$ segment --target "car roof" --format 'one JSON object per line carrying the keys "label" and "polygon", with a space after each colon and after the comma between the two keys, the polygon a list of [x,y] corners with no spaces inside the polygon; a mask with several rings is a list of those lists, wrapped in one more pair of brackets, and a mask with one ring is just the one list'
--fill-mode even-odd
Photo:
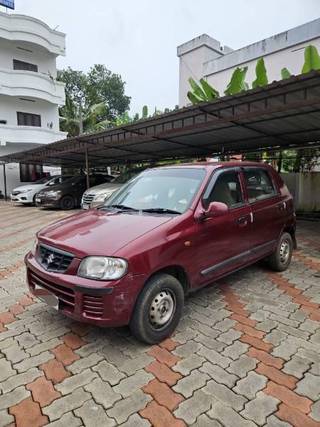
{"label": "car roof", "polygon": [[243,161],[227,161],[225,162],[221,161],[215,162],[211,162],[205,161],[207,162],[202,162],[186,163],[171,165],[165,165],[154,168],[149,169],[155,169],[178,168],[188,167],[195,168],[203,168],[213,170],[218,168],[245,167],[273,168],[268,164],[263,162]]}

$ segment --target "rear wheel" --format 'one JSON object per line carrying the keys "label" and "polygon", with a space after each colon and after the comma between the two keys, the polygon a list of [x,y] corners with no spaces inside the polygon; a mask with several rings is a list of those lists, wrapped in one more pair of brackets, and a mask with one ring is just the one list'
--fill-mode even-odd
{"label": "rear wheel", "polygon": [[268,264],[272,270],[280,272],[286,270],[290,264],[292,256],[293,250],[293,242],[291,234],[284,232],[279,240],[277,247],[275,251],[267,260]]}
{"label": "rear wheel", "polygon": [[141,341],[151,344],[160,342],[172,334],[180,320],[184,304],[184,293],[181,283],[174,277],[167,274],[158,274],[150,279],[138,297],[130,323],[130,328],[134,336]]}
{"label": "rear wheel", "polygon": [[74,198],[71,196],[67,195],[63,197],[60,202],[60,208],[64,210],[70,210],[74,208],[75,204]]}

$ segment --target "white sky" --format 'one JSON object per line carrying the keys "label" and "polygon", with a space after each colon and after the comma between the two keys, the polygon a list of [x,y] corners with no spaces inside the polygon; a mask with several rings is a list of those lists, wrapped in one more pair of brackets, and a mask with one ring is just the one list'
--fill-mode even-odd
{"label": "white sky", "polygon": [[75,69],[87,71],[94,63],[103,63],[112,71],[120,74],[126,82],[126,94],[132,97],[131,113],[140,112],[144,104],[148,105],[150,109],[172,107],[178,103],[178,59],[175,52],[177,46],[205,32],[222,43],[236,49],[314,19],[320,17],[320,0],[184,0],[23,0],[16,0],[16,12],[33,16],[44,21],[52,27],[56,27],[67,34],[67,56],[58,60],[58,68],[70,66]]}

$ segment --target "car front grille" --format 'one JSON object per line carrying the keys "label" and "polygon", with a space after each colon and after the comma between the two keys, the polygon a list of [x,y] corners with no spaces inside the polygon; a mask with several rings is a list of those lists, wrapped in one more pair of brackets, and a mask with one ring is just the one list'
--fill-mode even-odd
{"label": "car front grille", "polygon": [[101,296],[96,296],[83,294],[83,311],[88,317],[92,317],[97,318],[103,317],[103,300]]}
{"label": "car front grille", "polygon": [[75,298],[73,289],[51,282],[46,279],[42,278],[32,271],[28,269],[28,277],[29,283],[32,288],[39,286],[46,289],[56,296],[61,302],[65,304],[69,310],[74,310],[75,302]]}
{"label": "car front grille", "polygon": [[59,272],[63,273],[67,270],[73,259],[74,255],[56,248],[42,244],[39,244],[37,261],[48,271]]}
{"label": "car front grille", "polygon": [[83,198],[82,200],[84,204],[91,204],[91,203],[93,200],[95,195],[91,193],[87,193],[89,194],[85,194],[84,193]]}

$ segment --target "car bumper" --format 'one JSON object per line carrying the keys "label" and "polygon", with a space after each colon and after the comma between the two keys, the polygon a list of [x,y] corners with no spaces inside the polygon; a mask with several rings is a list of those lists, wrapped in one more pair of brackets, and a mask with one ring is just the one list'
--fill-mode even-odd
{"label": "car bumper", "polygon": [[33,203],[33,195],[29,195],[25,194],[21,193],[23,194],[15,195],[10,194],[12,195],[10,197],[12,202],[21,203]]}
{"label": "car bumper", "polygon": [[87,209],[85,210],[98,207],[103,205],[104,202],[98,202],[92,201],[91,203],[87,203],[83,202],[81,204],[81,208],[83,209]]}
{"label": "car bumper", "polygon": [[[112,327],[126,325],[130,322],[131,315],[137,296],[142,288],[145,280],[145,275],[137,275],[135,276],[128,274],[118,281],[98,281],[82,278],[74,274],[67,274],[55,273],[46,271],[36,260],[30,251],[25,257],[25,261],[27,269],[27,281],[30,292],[37,297],[43,300],[43,294],[54,296],[56,303],[56,308],[67,316],[78,321],[101,326],[108,326]],[[74,258],[67,271],[76,272],[81,260]]]}
{"label": "car bumper", "polygon": [[39,207],[47,207],[58,208],[60,205],[60,201],[59,199],[55,199],[40,197],[36,196],[35,201],[36,206]]}

